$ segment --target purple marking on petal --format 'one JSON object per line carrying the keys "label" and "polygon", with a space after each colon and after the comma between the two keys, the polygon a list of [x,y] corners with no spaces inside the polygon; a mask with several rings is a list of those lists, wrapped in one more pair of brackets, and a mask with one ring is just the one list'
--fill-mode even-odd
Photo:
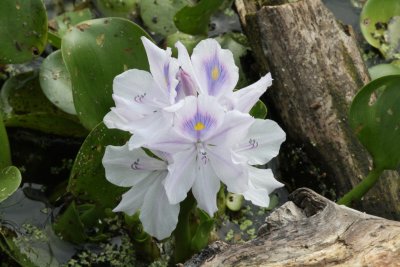
{"label": "purple marking on petal", "polygon": [[186,96],[195,95],[196,95],[196,88],[194,83],[192,79],[187,72],[186,72],[182,69],[180,69],[178,73],[178,77],[179,83],[176,89],[177,93],[177,97],[176,95],[177,100],[182,99]]}
{"label": "purple marking on petal", "polygon": [[163,72],[165,81],[167,86],[167,91],[170,92],[171,83],[169,77],[169,66],[170,68],[169,62],[165,64],[163,68]]}
{"label": "purple marking on petal", "polygon": [[[212,128],[216,121],[215,120],[210,114],[197,112],[194,116],[194,117],[188,119],[184,121],[183,125],[182,125],[185,132],[189,133],[190,135],[194,137],[198,140],[200,140],[204,133],[205,133],[211,128]],[[197,126],[201,125],[201,127]]]}
{"label": "purple marking on petal", "polygon": [[204,70],[206,74],[207,80],[208,93],[213,96],[218,95],[219,91],[219,90],[224,83],[228,78],[228,74],[226,70],[225,71],[225,66],[220,62],[218,57],[216,53],[213,57],[208,60],[204,61]]}

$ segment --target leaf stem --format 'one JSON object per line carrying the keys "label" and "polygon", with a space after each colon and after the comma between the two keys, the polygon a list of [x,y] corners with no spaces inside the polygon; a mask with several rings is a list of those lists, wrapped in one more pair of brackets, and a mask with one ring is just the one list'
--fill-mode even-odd
{"label": "leaf stem", "polygon": [[190,224],[190,216],[193,210],[196,206],[196,202],[193,196],[190,192],[185,200],[181,203],[177,226],[174,232],[175,242],[175,246],[174,257],[175,263],[182,263],[186,260],[192,255],[192,251],[191,244],[192,236]]}
{"label": "leaf stem", "polygon": [[48,33],[48,42],[52,45],[58,49],[62,48],[61,47],[61,37],[56,33],[49,30]]}
{"label": "leaf stem", "polygon": [[11,156],[8,138],[7,134],[3,121],[1,114],[0,115],[0,170],[11,165]]}
{"label": "leaf stem", "polygon": [[349,206],[353,201],[359,200],[375,185],[382,173],[383,173],[384,169],[374,167],[370,172],[366,178],[364,179],[350,191],[343,196],[342,198],[337,201],[337,204]]}

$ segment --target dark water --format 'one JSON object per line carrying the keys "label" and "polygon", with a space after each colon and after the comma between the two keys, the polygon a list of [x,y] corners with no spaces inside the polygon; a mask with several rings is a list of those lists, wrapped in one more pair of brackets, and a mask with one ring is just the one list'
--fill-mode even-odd
{"label": "dark water", "polygon": [[359,15],[362,9],[354,7],[350,0],[323,0],[322,2],[328,7],[341,22],[345,24],[350,25],[357,31],[359,31]]}

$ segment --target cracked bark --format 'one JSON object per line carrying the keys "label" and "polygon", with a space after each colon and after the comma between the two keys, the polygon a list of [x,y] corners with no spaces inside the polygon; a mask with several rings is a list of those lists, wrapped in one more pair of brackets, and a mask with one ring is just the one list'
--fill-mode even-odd
{"label": "cracked bark", "polygon": [[[284,146],[280,162],[283,170],[282,178],[298,187],[307,186],[333,199],[342,196],[367,176],[371,163],[369,155],[357,140],[347,122],[347,115],[352,100],[359,88],[369,81],[369,76],[356,42],[351,27],[340,24],[329,10],[318,0],[301,0],[290,3],[286,0],[236,0],[236,6],[245,32],[252,47],[253,53],[262,73],[270,70],[274,79],[273,87],[267,91],[266,99],[272,112],[288,135],[288,141]],[[398,172],[388,171],[356,207],[372,214],[394,219],[400,219],[400,181]]]}
{"label": "cracked bark", "polygon": [[302,188],[293,192],[289,197],[290,201],[276,210],[266,219],[266,223],[260,228],[257,238],[244,244],[238,245],[228,245],[220,241],[211,245],[184,264],[188,267],[209,266],[215,267],[222,266],[272,266],[276,267],[305,266],[400,266],[400,222],[392,221],[370,215],[336,204],[308,189]]}

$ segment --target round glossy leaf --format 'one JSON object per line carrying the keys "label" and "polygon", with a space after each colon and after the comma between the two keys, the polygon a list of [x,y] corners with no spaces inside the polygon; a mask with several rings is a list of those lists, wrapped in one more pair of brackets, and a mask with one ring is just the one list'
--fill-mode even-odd
{"label": "round glossy leaf", "polygon": [[[383,45],[386,43],[396,43],[400,40],[393,40],[393,37],[390,41],[391,36],[385,36],[387,33],[388,27],[393,17],[400,16],[400,1],[396,0],[387,0],[383,1],[379,0],[368,0],[365,4],[361,13],[360,18],[360,27],[365,39],[373,46],[379,49],[384,53],[387,48]],[[395,28],[399,27],[398,23],[394,23],[398,25]],[[391,30],[393,33],[393,24]]]}
{"label": "round glossy leaf", "polygon": [[166,45],[167,47],[171,47],[172,49],[173,56],[177,57],[177,48],[176,50],[175,44],[179,41],[185,46],[188,51],[189,54],[192,54],[192,52],[195,46],[202,40],[206,38],[207,38],[207,36],[197,35],[191,35],[180,32],[177,32],[167,36],[166,41]]}
{"label": "round glossy leaf", "polygon": [[87,135],[87,131],[79,122],[76,117],[61,111],[46,98],[41,89],[37,73],[33,72],[28,72],[12,77],[5,82],[0,92],[0,112],[3,116],[5,126],[10,127],[20,127],[33,129],[49,133],[66,136],[72,136],[81,137]]}
{"label": "round glossy leaf", "polygon": [[67,190],[73,194],[79,201],[92,203],[104,208],[114,208],[118,202],[122,194],[126,189],[112,184],[106,180],[104,168],[102,164],[102,160],[106,145],[122,145],[126,143],[130,135],[127,133],[119,130],[106,128],[103,123],[100,123],[88,136],[82,145],[75,160],[71,173]]}
{"label": "round glossy leaf", "polygon": [[62,46],[62,57],[71,76],[74,103],[77,114],[83,125],[89,129],[94,128],[98,123],[102,121],[105,114],[109,112],[110,108],[115,105],[112,99],[112,83],[115,76],[128,69],[148,69],[148,63],[144,48],[140,39],[141,36],[148,36],[139,26],[127,20],[119,18],[106,18],[102,19],[97,19],[84,22],[74,27],[63,37]]}
{"label": "round glossy leaf", "polygon": [[353,101],[350,111],[350,123],[360,141],[366,148],[372,156],[374,164],[376,169],[391,169],[395,170],[399,166],[400,160],[400,75],[393,75],[380,78],[373,81],[362,88]]}
{"label": "round glossy leaf", "polygon": [[49,21],[49,28],[53,31],[55,32],[61,37],[73,26],[81,22],[92,19],[92,14],[90,10],[91,9],[82,9],[82,10],[66,12],[60,15]]}
{"label": "round glossy leaf", "polygon": [[145,26],[149,28],[150,31],[166,36],[176,32],[177,29],[174,23],[174,17],[177,12],[183,7],[188,4],[188,0],[167,0],[157,1],[141,0],[140,7],[140,11],[141,17]]}
{"label": "round glossy leaf", "polygon": [[47,15],[42,0],[25,0],[21,1],[9,0],[2,0],[0,10],[0,64],[21,63],[31,60],[41,54],[45,47],[47,38]]}
{"label": "round glossy leaf", "polygon": [[129,17],[129,14],[134,13],[138,7],[138,2],[141,0],[96,0],[95,3],[96,6],[103,15],[107,17]]}
{"label": "round glossy leaf", "polygon": [[72,86],[70,76],[68,71],[63,61],[61,51],[57,50],[48,56],[43,62],[41,66],[40,71],[39,78],[41,87],[45,95],[52,103],[63,111],[67,113],[76,115],[76,113],[73,101],[72,90]]}
{"label": "round glossy leaf", "polygon": [[370,75],[372,80],[374,80],[380,78],[384,76],[393,75],[400,75],[400,67],[394,64],[378,64],[380,65],[376,65],[368,69]]}
{"label": "round glossy leaf", "polygon": [[22,178],[19,169],[13,166],[10,166],[5,168],[0,171],[0,203],[11,195],[17,190],[21,183]]}

